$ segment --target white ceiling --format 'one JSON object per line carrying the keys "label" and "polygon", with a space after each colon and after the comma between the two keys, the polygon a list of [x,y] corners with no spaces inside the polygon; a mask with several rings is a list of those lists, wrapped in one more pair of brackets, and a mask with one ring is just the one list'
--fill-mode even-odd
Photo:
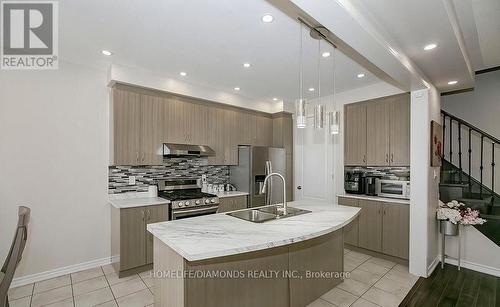
{"label": "white ceiling", "polygon": [[[296,99],[299,94],[298,86],[299,58],[299,23],[281,12],[263,0],[224,0],[210,1],[188,0],[145,0],[140,2],[132,0],[94,0],[78,1],[60,1],[60,57],[64,60],[105,67],[110,63],[144,69],[221,91],[232,92],[235,86],[242,88],[237,94],[251,99],[269,101],[274,97],[286,100]],[[376,83],[381,81],[341,53],[337,51],[336,62],[336,91],[340,92]],[[308,30],[304,30],[304,90],[306,97],[317,97],[317,91],[311,93],[306,90],[310,87],[318,88],[317,73],[318,41],[309,38]],[[333,57],[325,58],[320,57],[322,97],[331,94],[333,86]],[[261,16],[270,12],[275,18],[274,22],[266,24],[261,21]],[[332,47],[323,41],[320,51],[332,51]],[[106,57],[101,54],[102,49],[110,50],[115,54],[111,57]],[[247,61],[253,66],[247,70],[241,65]],[[362,71],[367,76],[359,79],[355,76]],[[181,70],[189,74],[185,77],[178,76]]]}

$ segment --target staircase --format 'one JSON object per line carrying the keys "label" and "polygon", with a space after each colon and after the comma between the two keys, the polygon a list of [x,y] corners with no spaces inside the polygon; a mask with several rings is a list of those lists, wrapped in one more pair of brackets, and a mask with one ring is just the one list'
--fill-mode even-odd
{"label": "staircase", "polygon": [[500,149],[500,140],[474,126],[467,122],[444,111],[441,112],[443,127],[443,157],[441,171],[440,198],[444,203],[454,200],[464,203],[471,208],[479,210],[481,217],[487,220],[486,224],[473,226],[500,247],[500,195],[495,192],[495,185],[499,186],[495,181],[495,152]]}

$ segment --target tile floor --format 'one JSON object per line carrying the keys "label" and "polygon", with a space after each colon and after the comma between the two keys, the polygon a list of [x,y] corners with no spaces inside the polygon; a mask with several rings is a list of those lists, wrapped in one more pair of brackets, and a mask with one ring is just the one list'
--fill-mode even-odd
{"label": "tile floor", "polygon": [[353,251],[345,249],[344,254],[344,265],[345,271],[350,272],[350,276],[342,283],[308,306],[309,307],[331,307],[335,306],[340,307],[346,306],[359,307],[375,307],[379,306],[386,307],[399,306],[399,304],[410,290],[418,279],[418,277],[413,275],[408,272],[408,267],[389,261]]}
{"label": "tile floor", "polygon": [[[94,306],[109,307],[113,306],[126,307],[136,307],[153,306],[153,281],[149,271],[120,279],[114,271],[111,265],[107,265],[15,288],[9,291],[9,302],[11,307],[45,306],[58,307],[77,307]],[[351,306],[355,307],[372,306],[398,306],[418,278],[408,273],[407,267],[385,260],[373,257],[353,251],[345,250],[345,270],[351,272],[349,278],[314,302],[309,307]]]}

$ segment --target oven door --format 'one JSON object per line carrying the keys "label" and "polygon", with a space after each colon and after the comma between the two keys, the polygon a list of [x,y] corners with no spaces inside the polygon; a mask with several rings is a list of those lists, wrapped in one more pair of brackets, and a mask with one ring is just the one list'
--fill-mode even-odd
{"label": "oven door", "polygon": [[378,196],[394,198],[403,198],[403,199],[407,198],[406,187],[406,182],[402,181],[384,180],[380,180],[380,186],[378,190]]}
{"label": "oven door", "polygon": [[193,217],[206,215],[210,214],[214,214],[218,211],[218,206],[211,206],[209,207],[190,208],[182,209],[178,209],[172,210],[171,214],[171,218],[172,220],[176,220]]}

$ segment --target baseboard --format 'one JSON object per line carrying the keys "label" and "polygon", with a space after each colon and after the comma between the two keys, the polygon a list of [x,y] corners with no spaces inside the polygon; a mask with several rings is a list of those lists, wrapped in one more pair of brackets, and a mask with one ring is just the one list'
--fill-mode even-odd
{"label": "baseboard", "polygon": [[[498,277],[500,277],[500,269],[472,262],[470,262],[465,260],[461,260],[461,267],[462,267],[479,272],[491,275]],[[445,258],[445,263],[451,264],[457,266],[458,266],[458,262],[457,259],[451,258]]]}
{"label": "baseboard", "polygon": [[59,268],[52,270],[24,276],[20,277],[14,278],[11,284],[11,288],[26,285],[32,283],[41,281],[57,277],[72,273],[105,265],[113,263],[119,257],[114,256],[112,257],[107,257],[69,266]]}
{"label": "baseboard", "polygon": [[440,255],[438,255],[431,263],[428,267],[427,272],[427,277],[431,276],[431,275],[437,266],[439,265],[440,261]]}

